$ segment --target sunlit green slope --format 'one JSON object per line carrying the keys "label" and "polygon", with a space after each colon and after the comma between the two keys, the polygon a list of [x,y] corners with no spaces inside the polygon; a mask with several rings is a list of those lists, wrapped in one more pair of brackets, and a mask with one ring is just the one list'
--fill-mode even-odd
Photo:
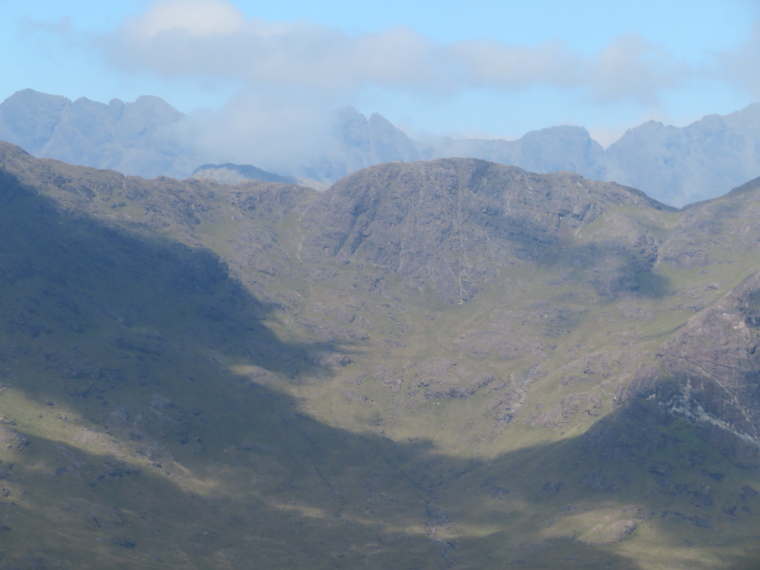
{"label": "sunlit green slope", "polygon": [[[740,339],[731,327],[719,335],[692,319],[753,298],[747,284],[728,295],[759,267],[758,189],[751,186],[715,201],[677,212],[635,191],[565,173],[543,176],[471,159],[384,165],[354,174],[324,193],[280,184],[216,185],[202,181],[146,180],[35,159],[6,144],[0,152],[0,568],[672,568],[753,567],[760,485],[752,428],[758,426],[754,408],[729,438],[722,427],[676,416],[657,386],[686,386],[689,380],[668,359],[686,341],[697,333],[748,354],[755,338],[750,312]],[[727,413],[744,382],[699,397],[716,419]]]}

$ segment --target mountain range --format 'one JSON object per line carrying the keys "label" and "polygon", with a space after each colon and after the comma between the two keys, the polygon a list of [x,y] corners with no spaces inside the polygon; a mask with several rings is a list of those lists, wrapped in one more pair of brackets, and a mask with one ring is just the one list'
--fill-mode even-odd
{"label": "mountain range", "polygon": [[34,157],[17,146],[1,143],[0,162],[0,568],[605,568],[756,568],[760,557],[760,394],[757,389],[760,328],[760,178],[717,198],[677,210],[632,188],[567,172],[540,174],[472,157],[386,163],[360,169],[322,191],[278,182],[217,183],[204,179],[142,178]]}
{"label": "mountain range", "polygon": [[[592,179],[613,181],[642,190],[659,201],[678,207],[718,196],[760,174],[760,103],[725,116],[711,115],[682,128],[651,121],[630,130],[606,149],[593,140],[587,130],[578,126],[559,126],[533,131],[516,140],[440,138],[417,142],[376,112],[368,117],[349,106],[333,113],[330,128],[311,152],[296,158],[280,157],[271,165],[271,157],[258,159],[254,151],[247,165],[214,164],[214,174],[207,170],[202,175],[218,180],[238,179],[242,170],[256,168],[322,189],[356,170],[380,163],[453,157],[476,158],[517,166],[536,173],[572,171]],[[0,103],[0,139],[19,145],[35,156],[53,158],[73,163],[151,178],[160,175],[181,178],[191,176],[200,166],[215,162],[199,144],[198,125],[157,97],[141,97],[132,104],[114,100],[105,105],[82,98],[75,101],[26,89]]]}

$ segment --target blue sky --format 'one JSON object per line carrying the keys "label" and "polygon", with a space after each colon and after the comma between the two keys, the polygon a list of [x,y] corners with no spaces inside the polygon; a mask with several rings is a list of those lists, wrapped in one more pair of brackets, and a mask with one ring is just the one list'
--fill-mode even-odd
{"label": "blue sky", "polygon": [[366,113],[378,112],[414,135],[486,136],[516,138],[528,131],[560,124],[582,124],[601,142],[610,143],[627,128],[652,119],[681,126],[711,113],[727,114],[760,99],[760,0],[603,2],[582,0],[521,2],[474,0],[388,1],[371,5],[333,0],[317,2],[250,2],[238,0],[112,0],[104,4],[81,0],[4,0],[0,31],[0,51],[3,64],[0,100],[23,88],[107,102],[114,97],[128,102],[144,94],[158,95],[183,112],[197,114],[212,122],[267,135],[280,130],[296,132],[299,126],[347,103]]}

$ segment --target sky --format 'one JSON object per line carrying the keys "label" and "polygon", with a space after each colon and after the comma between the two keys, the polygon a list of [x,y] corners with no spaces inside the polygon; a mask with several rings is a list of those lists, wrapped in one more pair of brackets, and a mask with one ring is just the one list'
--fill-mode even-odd
{"label": "sky", "polygon": [[441,135],[514,139],[530,131],[557,125],[584,125],[603,146],[612,142],[627,129],[652,119],[681,127],[709,114],[728,114],[760,99],[760,0],[599,2],[583,0],[535,0],[528,2],[477,0],[391,0],[369,4],[336,0],[261,2],[238,0],[113,0],[101,3],[82,0],[0,0],[1,101],[21,89],[106,102],[114,98],[129,102],[142,95],[158,95],[179,110],[218,126],[217,139],[241,137],[242,131],[262,137],[282,131],[293,132],[337,108],[350,104],[366,114],[378,112],[414,137]]}

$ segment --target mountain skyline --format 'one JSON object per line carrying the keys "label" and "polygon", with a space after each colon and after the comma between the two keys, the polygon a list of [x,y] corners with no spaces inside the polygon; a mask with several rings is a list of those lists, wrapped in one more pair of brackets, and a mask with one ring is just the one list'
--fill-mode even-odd
{"label": "mountain skyline", "polygon": [[759,100],[757,46],[760,41],[760,7],[755,1],[733,0],[718,4],[677,1],[662,4],[650,0],[615,7],[585,0],[571,4],[553,0],[524,4],[477,0],[466,5],[450,0],[360,8],[342,0],[331,0],[315,5],[300,1],[278,6],[241,0],[120,0],[94,8],[81,0],[62,4],[45,0],[33,4],[12,0],[4,4],[5,17],[0,24],[0,44],[5,60],[5,98],[21,85],[75,99],[82,94],[93,100],[133,100],[148,92],[173,103],[182,113],[203,115],[220,126],[226,139],[244,138],[238,130],[265,132],[270,140],[290,138],[328,110],[351,104],[366,115],[376,111],[417,139],[428,135],[510,139],[557,124],[584,125],[604,147],[630,127],[653,120],[682,127],[709,113],[725,114]]}
{"label": "mountain skyline", "polygon": [[6,0],[0,25],[4,80],[0,106],[0,570],[87,570],[114,569],[471,570],[476,569],[757,570],[760,564],[760,1],[611,3],[427,0],[365,4],[336,0],[263,3],[252,0],[114,0],[108,3]]}
{"label": "mountain skyline", "polygon": [[304,126],[304,136],[295,137],[292,145],[272,145],[264,134],[250,133],[252,143],[241,147],[237,142],[220,140],[214,125],[181,113],[156,96],[141,96],[132,104],[113,99],[107,105],[81,97],[73,101],[59,95],[48,95],[28,89],[19,91],[0,104],[0,139],[19,145],[34,155],[151,178],[162,175],[177,178],[202,175],[220,181],[233,182],[251,178],[297,182],[320,190],[356,170],[385,162],[426,160],[451,157],[471,157],[517,166],[536,173],[572,171],[594,180],[611,180],[637,188],[658,200],[677,207],[718,196],[760,174],[760,104],[754,104],[725,116],[709,115],[681,129],[651,121],[631,129],[605,150],[585,128],[576,126],[557,126],[527,133],[517,140],[432,138],[417,141],[377,112],[367,116],[348,106],[323,116],[319,132]]}

